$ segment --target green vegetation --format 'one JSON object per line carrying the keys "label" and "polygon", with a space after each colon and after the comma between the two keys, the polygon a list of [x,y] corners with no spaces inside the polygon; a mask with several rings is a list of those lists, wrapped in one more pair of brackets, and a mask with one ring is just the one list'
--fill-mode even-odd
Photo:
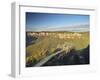
{"label": "green vegetation", "polygon": [[[54,52],[57,48],[61,48],[63,50],[69,51],[67,50],[73,47],[77,50],[79,50],[87,47],[89,43],[89,32],[62,32],[64,33],[60,32],[57,32],[53,33],[55,32],[51,33],[53,32],[49,33],[51,32],[47,33],[51,35],[45,36],[41,36],[43,35],[37,36],[35,37],[39,38],[37,40],[39,41],[37,41],[33,44],[28,45],[26,48],[26,65],[30,64],[31,63],[33,65],[40,61],[42,59],[49,55],[54,53]],[[80,34],[80,36],[76,36],[79,34]],[[70,37],[65,36],[67,35]],[[35,36],[34,34],[33,38]],[[66,47],[68,48],[65,48]]]}

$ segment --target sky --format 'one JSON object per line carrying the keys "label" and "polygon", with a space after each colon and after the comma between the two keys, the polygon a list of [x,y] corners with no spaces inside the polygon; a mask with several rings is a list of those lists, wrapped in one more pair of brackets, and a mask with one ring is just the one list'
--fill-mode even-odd
{"label": "sky", "polygon": [[40,13],[26,12],[26,31],[58,31],[63,30],[61,31],[66,31],[72,29],[70,30],[76,29],[80,29],[81,27],[81,31],[83,27],[84,28],[88,29],[89,27],[89,15],[82,15],[76,14],[78,15],[74,14],[65,14],[51,13]]}

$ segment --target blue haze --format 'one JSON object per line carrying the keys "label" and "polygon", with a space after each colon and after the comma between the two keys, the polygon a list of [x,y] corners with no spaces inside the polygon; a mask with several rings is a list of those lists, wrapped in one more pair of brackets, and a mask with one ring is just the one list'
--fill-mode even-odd
{"label": "blue haze", "polygon": [[74,14],[60,14],[56,13],[58,14],[50,13],[38,13],[26,12],[26,31],[72,31],[76,30],[77,31],[83,31],[81,30],[85,31],[83,30],[88,31],[89,29],[89,23],[90,25],[89,21],[90,23],[89,18],[90,20],[89,16],[90,15],[82,15],[76,14],[78,15]]}

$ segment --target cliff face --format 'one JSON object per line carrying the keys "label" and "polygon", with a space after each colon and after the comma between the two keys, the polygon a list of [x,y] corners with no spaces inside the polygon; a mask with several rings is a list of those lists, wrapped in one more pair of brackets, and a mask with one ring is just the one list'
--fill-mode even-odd
{"label": "cliff face", "polygon": [[85,64],[89,64],[89,45],[88,47],[80,51],[78,51],[74,49],[72,49],[67,53],[64,51],[59,54],[58,54],[51,59],[46,63],[42,66],[51,66],[64,65],[74,65]]}

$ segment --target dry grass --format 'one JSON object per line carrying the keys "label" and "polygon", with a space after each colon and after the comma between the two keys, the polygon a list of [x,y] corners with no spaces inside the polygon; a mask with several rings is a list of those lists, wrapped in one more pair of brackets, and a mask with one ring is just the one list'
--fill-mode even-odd
{"label": "dry grass", "polygon": [[[78,33],[82,35],[79,39],[77,36],[70,38],[72,37],[68,38],[66,36],[63,38],[58,38],[60,37],[56,35],[58,34],[57,32],[54,36],[54,34],[49,36],[40,36],[42,37],[37,43],[33,44],[30,45],[26,47],[26,54],[27,54],[26,58],[26,62],[31,61],[34,59],[38,62],[40,60],[44,58],[48,55],[53,54],[53,52],[56,50],[54,49],[61,48],[64,50],[66,49],[67,50],[69,49],[64,47],[67,46],[65,47],[70,46],[71,46],[78,50],[82,49],[86,47],[87,47],[87,46],[89,43],[89,32],[80,32]],[[74,34],[74,32],[65,32],[67,33],[64,32],[65,35],[69,34],[70,35]]]}

